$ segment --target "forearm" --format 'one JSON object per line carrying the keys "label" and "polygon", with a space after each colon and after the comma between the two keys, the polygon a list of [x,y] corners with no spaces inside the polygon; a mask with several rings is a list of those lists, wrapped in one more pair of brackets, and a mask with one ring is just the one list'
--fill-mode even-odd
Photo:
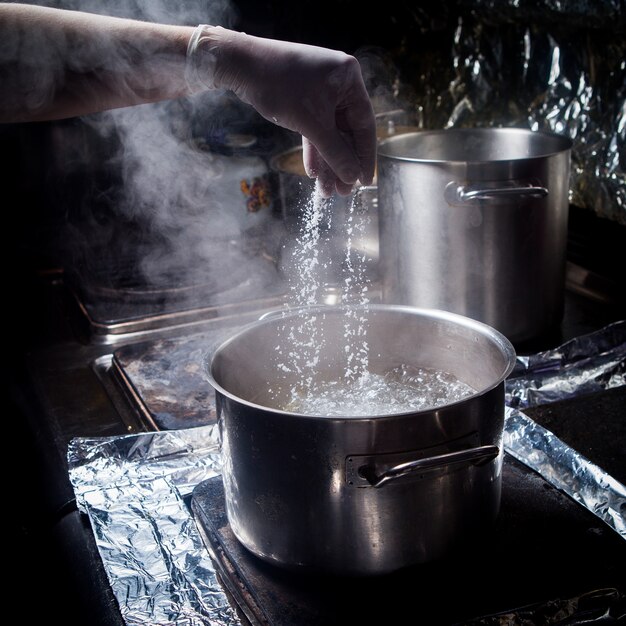
{"label": "forearm", "polygon": [[193,27],[166,25],[29,5],[0,4],[0,85],[0,122],[57,119],[121,107],[179,97],[190,93],[185,79],[186,50]]}
{"label": "forearm", "polygon": [[305,143],[304,153],[308,174],[319,178],[323,193],[349,193],[357,179],[367,185],[373,178],[376,150],[375,118],[357,59],[340,51],[313,46],[255,37],[218,27],[165,25],[29,5],[0,3],[0,122],[32,121],[57,119],[189,95],[197,90],[218,88],[230,90],[265,118],[303,136]]}

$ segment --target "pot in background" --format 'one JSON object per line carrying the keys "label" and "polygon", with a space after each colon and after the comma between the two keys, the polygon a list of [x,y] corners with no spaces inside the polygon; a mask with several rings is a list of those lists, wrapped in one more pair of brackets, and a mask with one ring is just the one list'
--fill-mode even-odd
{"label": "pot in background", "polygon": [[[347,307],[331,306],[300,310],[257,321],[237,332],[216,349],[207,361],[207,378],[215,389],[222,446],[222,471],[229,524],[240,543],[261,559],[284,568],[347,575],[382,574],[442,557],[490,527],[499,512],[503,453],[504,381],[514,366],[515,352],[507,339],[489,326],[446,312],[388,305],[349,308],[366,318],[370,371],[383,373],[401,364],[435,368],[451,373],[477,391],[466,399],[429,410],[374,416],[333,417],[292,413],[282,410],[269,389],[288,384],[276,348],[283,329],[307,321],[324,345],[315,374],[337,381],[347,367],[344,335]],[[282,345],[283,352],[294,346]]]}
{"label": "pot in background", "polygon": [[425,131],[388,138],[378,146],[379,246],[383,302],[448,310],[483,322],[495,328],[517,343],[532,339],[550,331],[561,322],[563,312],[570,169],[571,140],[563,136],[520,129],[487,128]]}
{"label": "pot in background", "polygon": [[[315,180],[308,177],[305,172],[303,160],[303,151],[301,146],[296,146],[276,154],[270,161],[270,169],[275,176],[278,188],[277,194],[283,219],[288,231],[294,233],[301,232],[307,205],[312,197],[315,186]],[[393,115],[397,111],[378,116],[380,122],[377,128],[377,138],[379,142],[391,137],[413,132],[418,129],[414,126],[394,122]],[[326,201],[325,208],[329,215],[333,215],[340,221],[349,209],[351,201],[351,196],[341,196],[335,194]],[[327,220],[321,226],[327,229],[332,228],[332,223]],[[376,229],[376,240],[378,234]]]}
{"label": "pot in background", "polygon": [[191,146],[197,151],[199,162],[204,164],[210,190],[210,202],[220,207],[228,207],[220,214],[219,227],[219,236],[223,239],[229,239],[244,234],[251,235],[258,234],[262,235],[271,224],[274,218],[274,195],[271,184],[270,170],[265,158],[259,155],[256,148],[257,138],[253,135],[229,133],[224,133],[219,142],[210,143],[197,138]]}

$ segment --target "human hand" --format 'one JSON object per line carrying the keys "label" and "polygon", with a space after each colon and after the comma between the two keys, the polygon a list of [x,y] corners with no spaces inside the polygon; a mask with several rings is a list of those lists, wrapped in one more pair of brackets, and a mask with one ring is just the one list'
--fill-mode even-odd
{"label": "human hand", "polygon": [[320,47],[256,37],[218,27],[201,26],[197,46],[206,62],[204,67],[196,65],[200,76],[207,86],[232,90],[241,100],[251,105],[265,118],[283,127],[301,134],[303,138],[303,159],[307,174],[318,179],[322,193],[327,196],[335,192],[347,196],[357,180],[368,186],[373,180],[376,155],[376,138],[374,113],[362,77],[358,60],[344,53]]}

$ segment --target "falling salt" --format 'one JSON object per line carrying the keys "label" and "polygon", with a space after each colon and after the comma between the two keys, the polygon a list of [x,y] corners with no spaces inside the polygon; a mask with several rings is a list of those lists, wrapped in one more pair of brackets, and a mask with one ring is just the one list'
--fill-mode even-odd
{"label": "falling salt", "polygon": [[[364,235],[366,224],[363,219],[357,219],[356,194],[352,195],[346,220],[346,235],[347,239],[345,265],[346,269],[346,277],[344,281],[344,302],[347,306],[346,314],[344,322],[344,336],[346,340],[345,350],[347,362],[344,377],[349,383],[355,383],[368,375],[369,347],[367,341],[367,331],[369,279],[367,272],[367,261],[365,252],[358,253],[353,245],[354,239]],[[350,306],[357,303],[358,307]]]}
{"label": "falling salt", "polygon": [[[329,199],[324,198],[316,182],[314,190],[303,209],[303,226],[296,239],[291,260],[297,271],[291,273],[289,278],[288,309],[296,309],[313,306],[320,303],[320,296],[324,285],[321,279],[322,271],[327,269],[320,261],[320,248],[323,230],[329,229],[332,216]],[[291,396],[296,397],[312,387],[317,366],[324,343],[317,322],[317,316],[313,313],[296,318],[297,322],[286,323],[279,327],[279,342],[276,348],[279,369],[284,373],[285,385],[291,386],[287,393]],[[285,393],[280,384],[272,392],[279,395]]]}
{"label": "falling salt", "polygon": [[[365,252],[356,250],[352,243],[364,234],[367,224],[363,214],[358,213],[355,193],[348,206],[345,222],[340,224],[346,240],[341,301],[344,306],[343,331],[345,361],[335,380],[320,380],[318,365],[326,348],[318,318],[323,312],[313,309],[305,315],[286,318],[280,327],[276,349],[278,370],[283,373],[282,384],[275,384],[270,392],[281,409],[305,414],[329,416],[371,416],[421,410],[461,400],[475,391],[448,373],[428,368],[418,368],[402,365],[380,375],[369,371],[369,345],[367,339],[369,292],[370,285]],[[328,243],[321,234],[332,226],[333,210],[330,200],[323,198],[317,183],[303,210],[303,227],[296,240],[292,260],[296,267],[290,278],[288,310],[321,305],[329,261],[321,262],[321,248]]]}

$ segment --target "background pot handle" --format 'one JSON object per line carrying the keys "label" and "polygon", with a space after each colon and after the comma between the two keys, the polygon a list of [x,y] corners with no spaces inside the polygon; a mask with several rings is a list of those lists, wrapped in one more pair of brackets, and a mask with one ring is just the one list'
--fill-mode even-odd
{"label": "background pot handle", "polygon": [[394,480],[418,472],[447,467],[451,465],[469,463],[477,465],[491,461],[499,455],[499,447],[494,445],[486,445],[478,447],[467,449],[401,463],[378,473],[373,465],[365,465],[358,470],[360,476],[366,479],[371,487],[381,487]]}
{"label": "background pot handle", "polygon": [[450,182],[446,187],[444,193],[444,198],[449,205],[456,206],[479,201],[499,199],[517,198],[521,197],[544,198],[549,193],[547,188],[539,185],[529,184],[521,184],[515,181],[511,181],[508,185],[501,182],[495,183],[491,186],[487,183],[472,185],[461,184],[457,182]]}

